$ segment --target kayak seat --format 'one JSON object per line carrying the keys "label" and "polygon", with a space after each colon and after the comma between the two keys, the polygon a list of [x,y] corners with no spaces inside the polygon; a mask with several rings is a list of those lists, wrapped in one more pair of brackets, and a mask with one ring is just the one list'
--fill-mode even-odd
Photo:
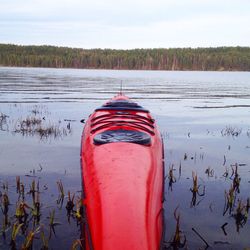
{"label": "kayak seat", "polygon": [[108,143],[120,142],[137,143],[135,144],[145,145],[147,146],[151,144],[151,138],[147,133],[131,130],[127,130],[119,129],[117,130],[110,130],[100,133],[96,135],[95,136],[93,140],[95,145],[100,145]]}
{"label": "kayak seat", "polygon": [[120,111],[124,110],[128,110],[144,112],[148,113],[149,111],[141,106],[134,102],[133,102],[126,100],[114,100],[116,101],[111,101],[96,109],[95,111],[110,110],[120,110]]}

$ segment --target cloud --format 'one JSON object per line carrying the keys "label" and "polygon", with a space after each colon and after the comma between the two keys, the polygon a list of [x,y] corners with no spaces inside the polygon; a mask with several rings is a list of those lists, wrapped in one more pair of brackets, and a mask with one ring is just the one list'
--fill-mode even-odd
{"label": "cloud", "polygon": [[29,0],[23,1],[15,0],[0,2],[0,42],[27,44],[49,44],[87,48],[96,47],[126,48],[145,47],[187,47],[233,45],[250,45],[250,35],[246,26],[250,21],[250,1],[244,0],[237,1],[231,0],[225,1],[201,0],[134,0],[120,1],[108,0],[104,1],[98,0],[87,1],[83,0]]}
{"label": "cloud", "polygon": [[[131,23],[131,25],[143,22],[147,23],[155,21],[175,19],[183,19],[188,18],[194,15],[201,15],[225,10],[229,8],[236,12],[238,5],[234,0],[234,4],[229,0],[225,3],[225,1],[218,1],[217,3],[213,0],[204,0],[200,1],[196,0],[185,0],[181,1],[171,0],[132,0],[120,1],[108,0],[104,1],[98,0],[87,1],[81,0],[55,0],[51,1],[47,0],[28,0],[24,1],[16,0],[12,0],[0,4],[0,20],[31,21],[42,21],[46,22],[51,21],[93,21],[116,25]],[[240,8],[241,12],[245,10],[247,6]]]}

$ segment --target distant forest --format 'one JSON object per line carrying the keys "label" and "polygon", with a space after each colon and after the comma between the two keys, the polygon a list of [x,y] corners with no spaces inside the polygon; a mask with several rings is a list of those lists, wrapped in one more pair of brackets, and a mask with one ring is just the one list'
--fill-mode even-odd
{"label": "distant forest", "polygon": [[192,48],[150,49],[117,50],[109,49],[84,49],[50,46],[22,46],[7,44],[0,44],[0,66],[44,67],[66,68],[101,69],[119,69],[142,70],[190,70],[213,71],[250,71],[250,47],[228,47],[206,48]]}

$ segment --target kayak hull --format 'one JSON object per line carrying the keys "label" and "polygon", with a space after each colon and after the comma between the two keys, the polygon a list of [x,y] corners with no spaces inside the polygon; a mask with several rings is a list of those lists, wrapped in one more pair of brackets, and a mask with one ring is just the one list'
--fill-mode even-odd
{"label": "kayak hull", "polygon": [[[162,207],[163,175],[163,151],[162,140],[151,116],[148,112],[135,110],[116,110],[102,109],[96,111],[91,115],[86,123],[83,133],[82,138],[81,161],[85,211],[86,221],[88,230],[85,230],[85,248],[90,249],[159,249],[162,235]],[[111,136],[113,141],[115,132],[120,137],[114,141],[100,142],[98,135],[100,135],[106,140],[109,135],[111,130],[113,134]],[[132,136],[135,143],[121,137],[131,136],[130,133],[141,133]],[[132,127],[135,125],[144,124],[146,129]],[[154,126],[146,126],[143,121],[148,122]],[[136,121],[133,124],[133,117],[141,119]],[[145,138],[139,137],[145,134]],[[142,140],[139,143],[138,138]],[[115,100],[119,99],[119,95]],[[107,137],[107,130],[109,134]]]}

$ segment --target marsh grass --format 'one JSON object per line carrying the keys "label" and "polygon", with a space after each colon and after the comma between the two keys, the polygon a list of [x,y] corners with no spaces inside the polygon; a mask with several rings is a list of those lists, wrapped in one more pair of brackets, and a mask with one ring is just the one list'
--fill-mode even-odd
{"label": "marsh grass", "polygon": [[[41,249],[45,250],[49,249],[51,241],[58,237],[57,233],[58,227],[65,226],[57,218],[58,211],[64,209],[65,213],[65,217],[71,226],[72,222],[79,226],[83,225],[85,220],[83,211],[82,198],[75,195],[77,193],[68,191],[66,197],[64,182],[60,179],[54,183],[57,189],[58,197],[57,201],[53,199],[54,205],[49,207],[48,213],[46,210],[46,204],[42,204],[41,195],[50,188],[40,190],[40,179],[37,177],[32,177],[28,182],[24,182],[20,176],[16,176],[14,180],[14,185],[8,181],[1,181],[0,198],[1,211],[3,215],[3,222],[1,222],[0,234],[3,240],[8,242],[12,249],[21,249],[28,250],[38,246]],[[249,198],[245,200],[241,198],[237,199],[240,189],[240,181],[239,164],[235,163],[229,168],[225,167],[226,170],[224,176],[226,180],[231,182],[230,189],[225,191],[225,203],[223,215],[228,214],[230,219],[231,217],[235,223],[237,233],[247,224],[250,205]],[[181,227],[183,227],[180,214],[177,207],[174,212],[175,228],[174,233],[169,241],[164,241],[164,249],[175,249],[188,248],[189,241]],[[205,186],[200,184],[197,173],[192,171],[192,188],[190,188],[192,194],[191,208],[199,205],[198,197],[205,195]],[[72,240],[71,249],[77,249],[81,248],[82,241],[81,237]],[[168,180],[174,183],[176,179],[174,175],[174,165],[171,164],[168,174]],[[196,235],[205,243],[206,241],[196,229],[192,228]],[[227,223],[223,223],[222,229],[227,236],[226,227]],[[211,172],[212,168],[207,168],[207,174]],[[12,202],[10,202],[9,193],[12,196]],[[16,202],[13,198],[14,193],[16,196]],[[13,205],[15,208],[14,214],[12,210]],[[179,172],[182,167],[180,162]],[[67,202],[64,206],[64,198]]]}
{"label": "marsh grass", "polygon": [[248,129],[246,133],[249,138],[250,138],[250,129]]}
{"label": "marsh grass", "polygon": [[80,248],[80,249],[84,249],[82,244],[81,239],[77,239],[72,243],[71,250],[76,250]]}
{"label": "marsh grass", "polygon": [[58,192],[59,192],[58,196],[57,203],[59,206],[59,208],[61,208],[63,204],[65,195],[64,191],[64,187],[62,181],[60,180],[58,181],[57,182]]}
{"label": "marsh grass", "polygon": [[193,187],[189,189],[192,193],[192,199],[190,205],[190,207],[194,207],[198,205],[201,201],[200,199],[197,203],[197,197],[201,197],[205,196],[205,187],[203,184],[203,188],[202,193],[200,190],[202,187],[201,183],[199,186],[198,182],[198,178],[196,173],[194,172],[192,172]]}
{"label": "marsh grass", "polygon": [[[7,247],[8,246],[13,250],[21,249],[24,250],[38,249],[47,250],[53,237],[56,237],[56,228],[62,223],[56,219],[57,207],[57,202],[53,205],[42,204],[40,195],[46,191],[40,191],[40,185],[38,176],[25,184],[20,176],[16,176],[13,185],[6,181],[1,181],[0,194],[0,202],[1,212],[0,217],[4,218],[0,222],[0,248],[3,246]],[[70,191],[68,191],[67,204],[64,208],[65,219],[70,216],[77,227],[80,227],[83,221],[82,208],[82,201],[80,197],[76,197],[74,192],[72,196]],[[58,187],[59,196],[64,196],[64,186],[61,179],[54,184]],[[78,249],[81,247],[80,240],[76,238],[72,240],[71,249]],[[22,187],[27,186],[27,191]],[[54,201],[53,198],[50,203]]]}
{"label": "marsh grass", "polygon": [[72,133],[72,131],[71,126],[67,124],[67,126],[62,128],[60,122],[54,124],[46,123],[45,119],[43,119],[35,117],[27,117],[24,119],[19,119],[16,123],[15,128],[12,132],[20,134],[24,136],[37,136],[42,140],[46,140],[50,138],[56,139],[58,138],[62,138]]}
{"label": "marsh grass", "polygon": [[7,119],[9,116],[3,113],[0,113],[0,131],[8,131],[9,129],[8,122],[7,124]]}
{"label": "marsh grass", "polygon": [[[211,214],[217,214],[218,210],[222,211],[221,216],[225,216],[228,215],[227,219],[230,221],[225,223],[220,227],[225,237],[232,237],[228,235],[226,226],[233,222],[235,225],[235,232],[240,233],[241,229],[247,225],[248,221],[250,205],[250,198],[245,199],[240,196],[241,178],[239,170],[241,170],[240,166],[246,167],[246,164],[240,164],[236,163],[230,165],[230,167],[225,166],[225,171],[222,175],[226,183],[230,182],[230,187],[224,191],[224,208],[219,199],[218,203],[210,200],[209,207]],[[192,171],[192,187],[189,189],[192,193],[192,200],[191,198],[190,208],[195,208],[194,213],[197,211],[204,211],[202,207],[200,210],[197,206],[204,200],[206,190],[204,185],[199,183],[198,176],[196,172]],[[175,234],[168,240],[170,241],[165,241],[164,249],[179,249],[185,247],[189,250],[189,239],[184,239],[184,236],[182,236],[182,240],[180,240],[182,232],[180,228],[180,219],[175,209],[174,216],[176,223],[175,230]],[[213,246],[201,235],[207,236],[207,232],[203,230],[206,228],[200,228],[203,233],[202,234],[196,229],[192,226],[192,230],[205,244],[205,246],[199,249],[206,249]],[[210,177],[214,177],[213,180],[219,181],[216,176],[216,171],[220,170],[216,168],[207,167],[204,172],[209,178],[207,181],[209,182]],[[220,244],[223,250],[226,246],[231,244],[231,242],[228,238],[228,240],[214,240],[214,246],[216,250]],[[174,172],[173,163],[169,169],[168,180],[174,179],[173,174]],[[190,224],[182,226],[188,231],[190,226]],[[195,225],[200,222],[199,221],[195,221],[191,222]],[[181,203],[181,207],[185,207],[185,205]],[[205,205],[208,201],[204,203],[203,207],[207,206]],[[210,193],[207,198],[211,198]],[[186,222],[189,220],[185,217]],[[168,199],[167,198],[166,203],[167,205]],[[187,164],[189,164],[189,158]],[[188,208],[186,206],[185,211]],[[223,192],[221,197],[223,197]],[[185,241],[185,246],[183,245]]]}
{"label": "marsh grass", "polygon": [[249,198],[247,199],[246,204],[243,204],[242,200],[238,198],[238,203],[236,207],[236,202],[237,196],[240,192],[240,183],[241,179],[238,172],[238,164],[236,163],[237,164],[231,166],[232,173],[230,178],[232,181],[231,185],[228,191],[225,190],[225,202],[224,204],[223,217],[227,212],[234,217],[237,230],[237,232],[239,232],[239,228],[244,226],[246,223],[248,215],[249,209]]}
{"label": "marsh grass", "polygon": [[226,126],[225,128],[221,130],[221,134],[223,137],[226,136],[238,137],[242,132],[242,129],[240,128],[230,126]]}
{"label": "marsh grass", "polygon": [[231,214],[235,203],[236,196],[235,191],[233,186],[232,184],[229,190],[230,191],[226,191],[225,189],[225,203],[224,207],[223,216],[227,213],[228,210],[229,214]]}
{"label": "marsh grass", "polygon": [[70,191],[68,191],[68,200],[66,206],[67,213],[68,219],[69,224],[70,222],[70,217],[73,212],[73,210],[75,206],[74,202],[75,194],[72,195],[72,197]]}
{"label": "marsh grass", "polygon": [[[67,222],[71,225],[74,223],[79,226],[85,221],[81,196],[79,198],[75,192],[66,191],[63,181],[59,180],[54,183],[57,191],[50,201],[43,202],[43,193],[48,191],[47,198],[50,196],[50,186],[46,184],[40,186],[39,178],[35,178],[44,168],[39,164],[40,169],[30,173],[31,181],[25,181],[18,175],[14,181],[14,185],[5,181],[1,181],[0,196],[0,203],[3,220],[0,221],[0,236],[2,236],[0,243],[1,249],[1,240],[13,245],[13,249],[30,249],[35,246],[39,246],[39,249],[47,250],[56,238],[60,239],[58,232],[60,228],[66,226],[61,221],[59,213],[63,212]],[[236,231],[240,232],[243,227],[247,225],[249,209],[249,199],[242,198],[240,195],[241,178],[239,170],[241,170],[241,164],[230,165],[230,158],[228,154],[226,158],[223,151],[224,158],[223,171],[225,167],[225,172],[220,174],[228,185],[221,193],[221,203],[216,204],[215,202],[210,200],[210,204],[214,203],[209,208],[214,215],[218,209],[221,215],[235,223]],[[72,127],[68,119],[64,126],[59,122],[49,123],[47,117],[43,118],[40,111],[34,109],[31,114],[24,119],[20,118],[16,124],[18,129],[14,133],[21,134],[25,136],[36,136],[41,139],[56,138],[61,138],[71,133]],[[174,169],[174,164],[170,164],[168,174],[165,180],[168,184],[169,189],[176,188],[170,195],[176,195],[186,175],[190,180],[190,171],[187,176],[187,165],[195,162],[196,157],[190,157],[194,154],[189,151],[182,151]],[[170,240],[166,244],[166,248],[175,249],[189,247],[189,239],[186,239],[186,224],[186,218],[180,216],[176,209],[174,212],[174,232]],[[201,184],[196,172],[192,172],[192,184],[188,182],[186,191],[191,192],[192,196],[191,203],[188,197],[188,200],[185,209],[192,208],[192,212],[199,211],[201,206],[197,207],[204,198],[205,194],[205,185]],[[224,136],[237,137],[242,134],[241,129],[231,127],[227,127],[220,133]],[[200,171],[204,176],[215,177],[219,170],[213,164],[213,169],[207,164]],[[81,239],[73,239],[71,248],[76,249],[81,247]],[[203,161],[207,153],[204,151],[197,159],[198,163]],[[13,197],[12,190],[13,185],[16,196],[16,201]],[[3,121],[8,124],[8,116],[4,116]],[[165,133],[164,138],[169,140],[169,134]],[[179,169],[179,179],[174,176]],[[226,230],[227,223],[223,223],[223,229]],[[208,182],[216,178],[207,178]],[[180,179],[183,170],[184,178]],[[250,137],[250,132],[248,131],[246,136]],[[232,153],[231,146],[227,149]],[[197,218],[200,218],[198,213]],[[225,199],[224,205],[223,198]]]}
{"label": "marsh grass", "polygon": [[[174,183],[176,182],[176,178],[175,178],[174,174],[175,168],[174,170],[174,165],[171,165],[173,166],[169,167],[168,179],[169,181],[168,189],[170,189],[172,191],[173,182]],[[180,172],[180,167],[179,170]]]}
{"label": "marsh grass", "polygon": [[213,177],[214,175],[214,170],[210,167],[208,167],[205,171],[205,175],[206,173],[208,177]]}
{"label": "marsh grass", "polygon": [[9,116],[1,112],[0,115],[0,122],[6,120],[6,118]]}
{"label": "marsh grass", "polygon": [[51,114],[48,110],[48,107],[46,105],[40,104],[38,105],[33,105],[30,109],[29,111],[32,115],[39,116],[37,115],[42,116],[44,117],[47,116]]}
{"label": "marsh grass", "polygon": [[175,250],[183,248],[186,246],[186,242],[187,242],[185,234],[181,231],[180,226],[180,213],[177,213],[178,207],[177,207],[174,212],[174,218],[176,222],[175,231],[175,232],[170,241],[171,242],[165,242],[164,245],[164,249],[173,249]]}
{"label": "marsh grass", "polygon": [[42,225],[41,230],[41,237],[42,245],[41,250],[48,250],[49,248],[49,240],[46,236],[44,232],[44,229]]}
{"label": "marsh grass", "polygon": [[72,129],[71,122],[66,119],[67,123],[60,120],[52,122],[49,122],[49,112],[43,107],[38,106],[34,106],[30,112],[31,113],[24,118],[21,117],[17,118],[12,118],[4,113],[0,113],[0,131],[10,132],[13,134],[20,134],[23,136],[37,136],[41,140],[45,141],[49,139],[57,139],[66,137],[72,133]]}
{"label": "marsh grass", "polygon": [[236,210],[232,215],[235,220],[236,227],[236,231],[239,232],[240,228],[242,228],[247,222],[249,210],[249,200],[248,198],[246,203],[243,203],[241,199],[238,200],[238,206],[237,204]]}

